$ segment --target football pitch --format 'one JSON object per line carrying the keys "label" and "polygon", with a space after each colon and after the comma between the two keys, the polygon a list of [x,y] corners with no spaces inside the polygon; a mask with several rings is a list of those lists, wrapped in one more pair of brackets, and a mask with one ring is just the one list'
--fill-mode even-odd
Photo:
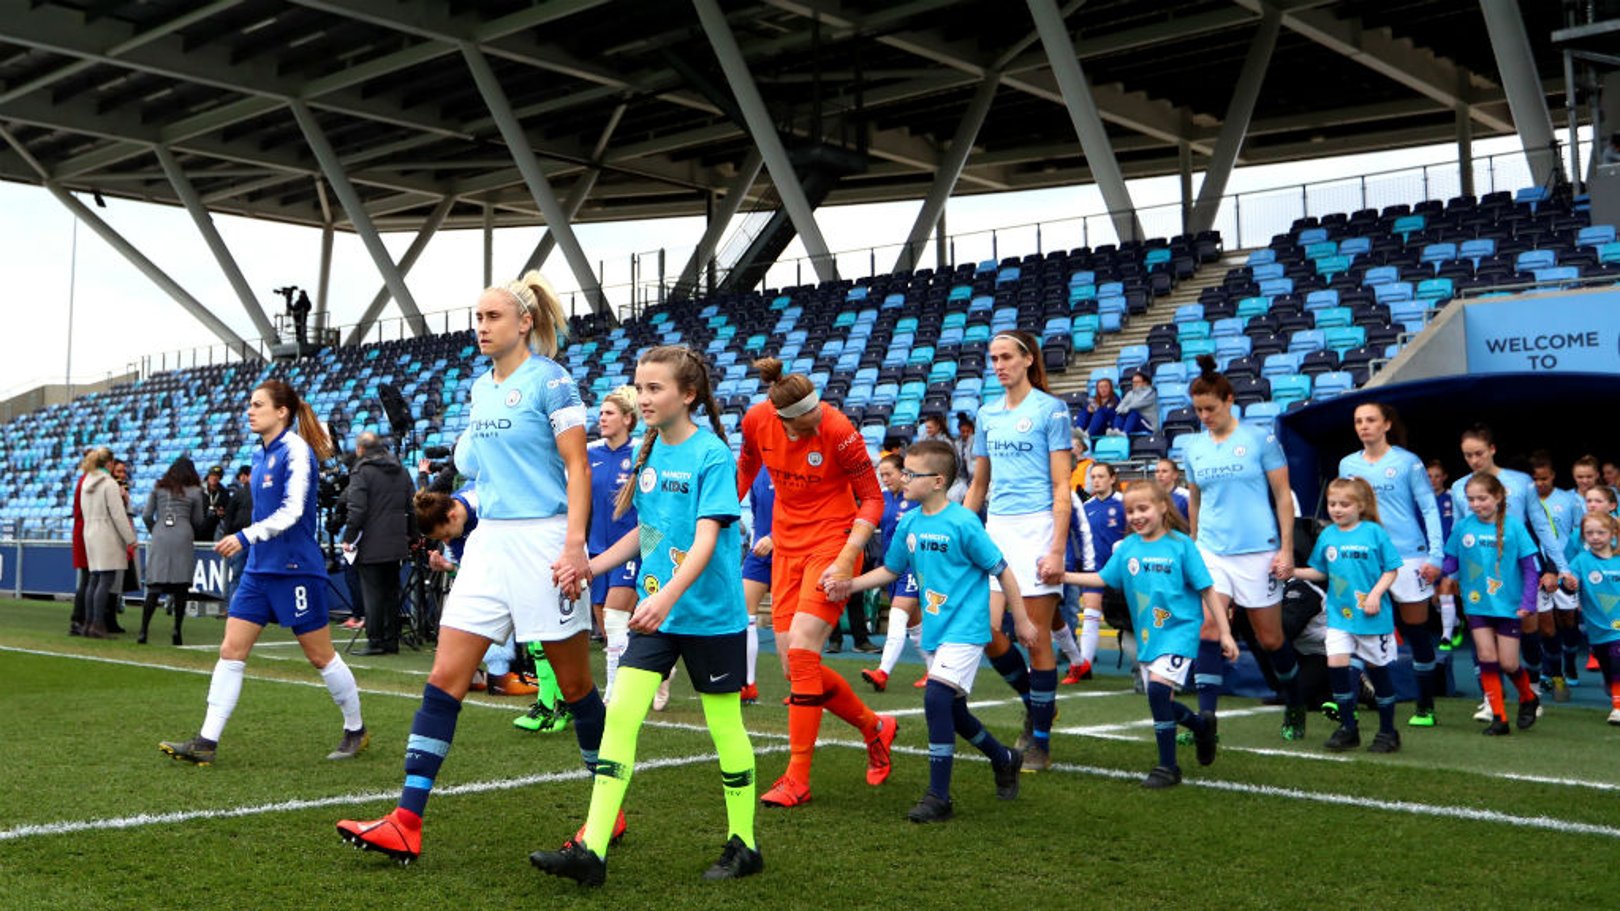
{"label": "football pitch", "polygon": [[[888,692],[869,695],[857,671],[871,656],[832,658],[875,708],[901,718],[892,778],[878,789],[864,784],[865,751],[852,729],[826,716],[810,806],[758,813],[764,874],[728,884],[700,881],[726,837],[719,776],[695,693],[678,677],[669,710],[649,716],[626,806],[630,833],[610,854],[607,886],[591,891],[540,875],[526,863],[529,851],[562,843],[582,821],[590,789],[571,733],[538,735],[511,727],[525,701],[472,694],[428,809],[422,859],[407,867],[346,847],[332,829],[339,817],[374,818],[392,807],[401,781],[403,748],[431,653],[349,660],[361,685],[371,747],[353,762],[325,762],[340,733],[339,713],[287,635],[274,629],[251,660],[241,700],[212,767],[190,767],[162,756],[157,741],[191,736],[200,721],[222,622],[189,619],[186,648],[68,638],[66,605],[0,600],[0,877],[0,908],[919,908],[1027,908],[1039,905],[1115,908],[1496,907],[1610,907],[1620,889],[1620,737],[1592,704],[1551,705],[1534,729],[1504,738],[1481,738],[1471,699],[1441,700],[1438,728],[1403,729],[1399,755],[1329,754],[1320,748],[1333,726],[1315,715],[1306,742],[1280,740],[1280,710],[1242,699],[1223,700],[1220,757],[1204,769],[1182,748],[1183,786],[1155,793],[1137,785],[1156,760],[1146,702],[1119,673],[1061,689],[1051,772],[1025,776],[1016,802],[996,801],[989,768],[969,745],[958,743],[954,821],[924,828],[904,818],[927,784],[927,747],[915,663],[902,663]],[[761,654],[761,704],[745,708],[763,791],[786,765],[786,685],[769,650]],[[1015,737],[1022,711],[1005,685],[985,667],[974,691],[975,710],[999,738]],[[1364,743],[1370,743],[1377,715],[1363,712]]]}

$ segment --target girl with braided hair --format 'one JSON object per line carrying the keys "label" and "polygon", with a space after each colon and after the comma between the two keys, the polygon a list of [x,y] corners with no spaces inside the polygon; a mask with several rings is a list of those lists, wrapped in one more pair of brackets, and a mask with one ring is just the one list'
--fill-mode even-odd
{"label": "girl with braided hair", "polygon": [[[705,879],[732,879],[761,872],[764,864],[754,839],[755,790],[753,749],[742,721],[740,692],[745,682],[747,613],[742,594],[739,524],[741,513],[735,466],[712,395],[707,366],[702,357],[685,346],[659,346],[642,355],[636,370],[637,401],[646,429],[630,478],[617,499],[616,516],[635,510],[638,524],[590,562],[590,575],[603,575],[639,557],[635,591],[640,600],[630,617],[628,641],[620,662],[597,762],[590,808],[582,834],[557,851],[536,851],[529,859],[541,871],[592,886],[605,881],[607,849],[632,775],[638,736],[661,683],[681,659],[699,695],[718,756],[730,834],[719,858],[704,874]],[[701,406],[713,430],[695,424],[693,414]],[[564,568],[558,575],[564,585],[571,580]]]}

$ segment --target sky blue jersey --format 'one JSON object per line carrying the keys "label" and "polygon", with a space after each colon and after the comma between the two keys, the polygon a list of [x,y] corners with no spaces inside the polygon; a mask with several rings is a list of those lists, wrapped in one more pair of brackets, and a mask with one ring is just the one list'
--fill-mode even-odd
{"label": "sky blue jersey", "polygon": [[747,615],[742,593],[741,563],[735,558],[741,547],[738,525],[741,513],[734,458],[728,445],[710,430],[700,427],[686,440],[675,446],[661,439],[654,446],[648,462],[637,475],[635,501],[638,516],[641,558],[636,587],[641,598],[654,594],[676,573],[692,547],[699,519],[715,519],[721,526],[714,554],[659,627],[660,632],[685,635],[717,636],[739,632],[747,627]]}
{"label": "sky blue jersey", "polygon": [[479,489],[483,518],[507,520],[543,518],[567,514],[566,471],[555,441],[558,435],[586,424],[586,412],[572,377],[553,361],[535,354],[502,382],[496,383],[492,369],[473,382],[468,426],[458,440],[455,451],[456,465]]}
{"label": "sky blue jersey", "polygon": [[1200,629],[1204,618],[1201,592],[1214,584],[1203,559],[1191,538],[1177,531],[1169,530],[1154,541],[1146,541],[1139,535],[1131,535],[1121,541],[1102,570],[1101,576],[1108,587],[1122,590],[1132,615],[1138,643],[1138,660],[1146,664],[1163,655],[1196,656]]}
{"label": "sky blue jersey", "polygon": [[1375,462],[1369,462],[1364,451],[1353,452],[1342,459],[1339,468],[1340,477],[1360,477],[1370,484],[1376,495],[1380,522],[1402,558],[1422,557],[1437,568],[1443,563],[1444,530],[1437,501],[1422,460],[1403,447],[1394,446]]}
{"label": "sky blue jersey", "polygon": [[1586,626],[1588,639],[1594,645],[1620,642],[1620,555],[1612,555],[1605,560],[1588,551],[1583,550],[1571,561],[1571,570],[1578,578],[1582,617]]}
{"label": "sky blue jersey", "polygon": [[912,510],[901,519],[884,557],[885,568],[903,577],[909,570],[917,580],[922,613],[922,647],[932,652],[944,643],[983,645],[991,639],[988,577],[1000,574],[1006,562],[976,515],[959,504],[949,502],[940,512],[930,516],[921,509]]}
{"label": "sky blue jersey", "polygon": [[1377,523],[1362,521],[1349,530],[1331,524],[1319,535],[1308,562],[1310,567],[1328,576],[1324,606],[1328,627],[1359,635],[1377,635],[1394,632],[1394,611],[1392,602],[1387,592],[1381,597],[1378,613],[1367,616],[1362,601],[1386,571],[1399,571],[1402,566],[1402,557],[1388,532]]}
{"label": "sky blue jersey", "polygon": [[1033,387],[1020,404],[1009,411],[1005,397],[980,407],[973,444],[974,457],[988,457],[991,468],[987,512],[994,515],[1021,515],[1053,511],[1053,484],[1050,453],[1067,452],[1072,446],[1069,412],[1066,403]]}
{"label": "sky blue jersey", "polygon": [[1498,559],[1496,524],[1483,522],[1470,512],[1455,524],[1445,549],[1446,556],[1459,558],[1458,580],[1465,610],[1471,614],[1501,618],[1515,618],[1523,597],[1523,579],[1519,564],[1521,558],[1535,555],[1537,550],[1527,531],[1520,522],[1504,521],[1501,555]]}
{"label": "sky blue jersey", "polygon": [[1276,512],[1271,500],[1268,472],[1286,466],[1286,458],[1274,434],[1240,423],[1224,441],[1216,442],[1207,430],[1194,435],[1184,452],[1188,481],[1198,489],[1197,544],[1210,552],[1221,556],[1276,551],[1280,543]]}

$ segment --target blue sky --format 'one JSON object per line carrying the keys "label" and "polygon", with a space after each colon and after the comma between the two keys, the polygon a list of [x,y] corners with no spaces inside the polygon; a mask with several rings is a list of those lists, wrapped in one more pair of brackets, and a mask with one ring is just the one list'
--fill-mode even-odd
{"label": "blue sky", "polygon": [[[89,230],[79,226],[74,270],[72,216],[41,188],[0,182],[0,273],[8,280],[4,304],[14,331],[0,335],[0,399],[63,378],[68,370],[70,273],[76,275],[71,342],[73,379],[76,383],[118,373],[143,355],[168,356],[217,343],[214,336]],[[1228,183],[1228,194],[1291,186],[1275,193],[1255,192],[1244,197],[1245,246],[1262,245],[1300,210],[1300,183],[1315,184],[1309,196],[1324,212],[1358,207],[1358,175],[1431,164],[1431,195],[1443,197],[1456,193],[1455,147],[1441,146],[1239,169]],[[1034,252],[1038,221],[1044,249],[1082,245],[1080,216],[1103,211],[1094,185],[952,199],[946,215],[959,261],[988,258],[993,227],[1001,256]],[[100,215],[244,338],[255,338],[253,327],[186,213],[181,208],[110,199]],[[320,236],[317,230],[222,216],[215,221],[267,312],[275,312],[282,302],[270,290],[289,283],[314,289],[318,279]],[[463,328],[482,283],[482,239],[480,231],[445,231],[432,241],[406,281],[424,313],[454,312],[429,318],[433,327]],[[921,202],[823,208],[816,216],[845,273],[863,277],[876,247],[877,272],[889,270]],[[577,231],[589,259],[605,261],[607,286],[627,283],[631,253],[650,254],[644,272],[652,273],[659,244],[667,244],[668,270],[677,273],[703,230],[701,218],[582,225]],[[331,294],[333,324],[353,324],[382,283],[357,237],[339,233],[335,247]],[[1131,181],[1133,198],[1151,226],[1173,223],[1179,191],[1176,177]],[[497,277],[518,268],[539,237],[539,228],[496,231],[495,266]],[[1494,153],[1499,174],[1522,173],[1523,163],[1513,136],[1475,142],[1476,173],[1484,173],[1484,157]],[[1385,201],[1418,201],[1423,179],[1416,170],[1373,181]],[[564,294],[576,286],[561,256],[555,253],[544,271]],[[796,271],[785,261],[767,278],[771,285],[792,284]],[[412,240],[410,234],[390,234],[384,240],[397,260]],[[1090,220],[1092,244],[1111,239],[1103,218]],[[614,304],[629,304],[623,287],[608,292]],[[796,240],[783,259],[804,255]],[[391,303],[384,318],[399,315]],[[1229,225],[1225,242],[1235,245]]]}

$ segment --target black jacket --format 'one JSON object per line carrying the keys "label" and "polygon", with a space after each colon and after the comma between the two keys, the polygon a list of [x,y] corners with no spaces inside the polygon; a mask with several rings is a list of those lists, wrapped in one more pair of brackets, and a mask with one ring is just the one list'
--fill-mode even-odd
{"label": "black jacket", "polygon": [[251,485],[245,483],[233,485],[229,501],[225,507],[225,514],[219,523],[220,537],[233,535],[252,524],[253,504]]}
{"label": "black jacket", "polygon": [[346,544],[358,542],[357,563],[373,563],[402,560],[408,553],[414,487],[410,476],[391,453],[383,451],[360,458],[351,469],[351,479],[345,494],[347,510],[343,540]]}
{"label": "black jacket", "polygon": [[231,489],[222,484],[216,490],[210,491],[205,484],[202,490],[204,505],[204,519],[202,527],[198,531],[198,539],[208,541],[217,540],[219,536],[218,531],[222,522],[221,509],[228,515],[230,505]]}

